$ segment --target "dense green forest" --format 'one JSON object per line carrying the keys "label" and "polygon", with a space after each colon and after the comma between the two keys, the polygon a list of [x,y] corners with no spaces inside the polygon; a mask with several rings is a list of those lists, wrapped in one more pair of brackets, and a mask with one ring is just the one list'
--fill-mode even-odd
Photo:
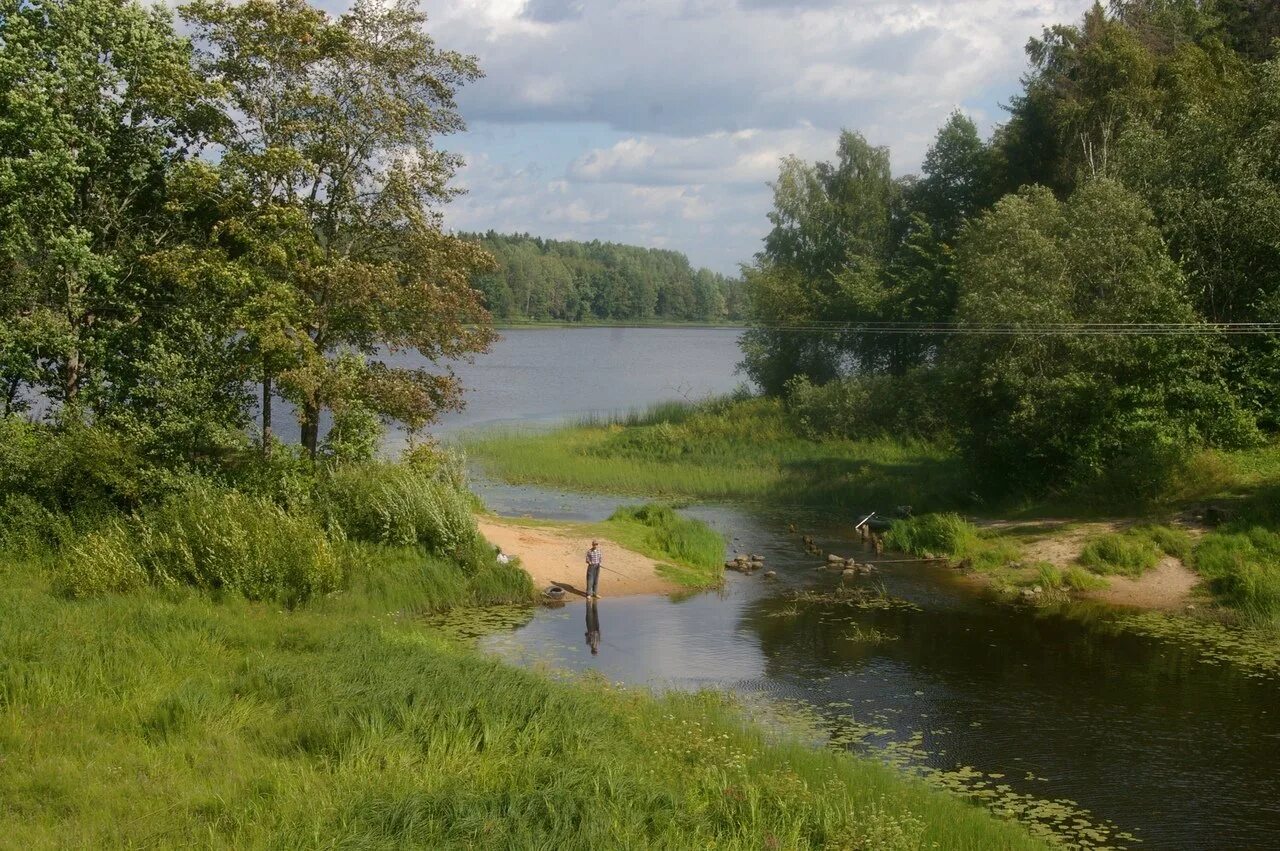
{"label": "dense green forest", "polygon": [[547,240],[523,234],[507,235],[492,232],[460,235],[476,242],[497,259],[497,268],[477,275],[474,280],[494,318],[502,320],[550,320],[571,322],[596,320],[733,322],[744,318],[745,306],[741,282],[702,268],[694,271],[684,253],[612,243]]}
{"label": "dense green forest", "polygon": [[1276,56],[1280,17],[1273,3],[1250,0],[1119,0],[1092,7],[1078,24],[1053,26],[1027,45],[1030,64],[1004,124],[984,141],[969,118],[957,112],[941,128],[918,177],[893,178],[889,152],[846,130],[831,163],[785,159],[776,182],[770,232],[746,275],[753,326],[744,342],[746,369],[765,392],[786,397],[814,434],[914,436],[954,441],[981,492],[1039,494],[1101,487],[1121,494],[1155,493],[1198,448],[1247,446],[1280,427],[1280,339],[1264,323],[1280,322],[1280,63]]}

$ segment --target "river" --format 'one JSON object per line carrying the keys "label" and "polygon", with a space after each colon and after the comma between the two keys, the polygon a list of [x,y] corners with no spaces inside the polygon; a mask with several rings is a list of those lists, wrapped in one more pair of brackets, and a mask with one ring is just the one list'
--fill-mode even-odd
{"label": "river", "polygon": [[[858,553],[849,517],[722,505],[703,505],[685,509],[723,532],[732,550],[763,553],[779,579],[729,574],[724,589],[675,600],[657,596],[602,600],[598,607],[602,637],[599,656],[586,651],[583,605],[538,609],[525,626],[484,638],[483,646],[519,664],[548,663],[576,671],[595,670],[612,681],[658,688],[721,688],[773,708],[784,703],[804,708],[837,744],[920,772],[1054,833],[1068,845],[1185,849],[1280,848],[1280,683],[1210,657],[1191,643],[1142,635],[1117,612],[1080,605],[1048,610],[1003,603],[941,565],[889,560],[865,584],[889,603],[857,607],[828,601],[793,602],[796,591],[827,591],[840,583],[803,552],[790,524],[815,537],[824,551]],[[547,329],[508,332],[492,353],[459,370],[470,389],[470,409],[443,422],[443,433],[485,425],[546,424],[587,414],[723,392],[737,385],[735,331],[697,329]],[[499,513],[565,519],[602,519],[622,500],[501,484],[480,477],[475,484],[488,506]]]}

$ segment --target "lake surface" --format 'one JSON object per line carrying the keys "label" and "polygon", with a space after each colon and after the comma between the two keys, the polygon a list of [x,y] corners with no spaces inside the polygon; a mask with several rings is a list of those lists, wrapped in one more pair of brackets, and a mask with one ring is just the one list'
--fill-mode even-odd
{"label": "lake surface", "polygon": [[[463,382],[466,405],[462,411],[446,413],[428,432],[444,437],[472,427],[511,425],[547,425],[592,415],[607,415],[670,400],[697,400],[734,391],[745,380],[734,371],[741,356],[737,343],[741,330],[733,328],[547,328],[505,329],[489,351],[470,362],[460,361],[448,364]],[[299,439],[299,427],[291,406],[279,401],[273,410],[273,428],[281,439],[295,444]],[[388,360],[399,367],[438,369],[418,355],[400,354]],[[404,433],[394,429],[388,437],[388,449],[394,451],[404,443]]]}
{"label": "lake surface", "polygon": [[[801,550],[798,533],[813,534],[823,549],[874,561],[851,535],[852,517],[711,505],[686,509],[723,533],[731,550],[764,554],[778,579],[729,574],[724,589],[677,600],[654,596],[602,600],[597,608],[602,637],[598,656],[590,655],[584,639],[586,607],[579,603],[537,610],[525,626],[485,638],[481,645],[519,664],[550,663],[571,670],[595,670],[613,681],[663,688],[723,687],[773,710],[781,703],[801,707],[833,743],[897,763],[1049,830],[1075,847],[1130,846],[1167,849],[1280,848],[1280,685],[1272,678],[1211,658],[1193,643],[1149,637],[1127,626],[1123,613],[1077,605],[1051,611],[1002,603],[945,566],[886,558],[875,576],[857,579],[865,598],[830,597],[843,583]],[[480,406],[448,427],[486,423],[540,423],[690,395],[682,388],[694,383],[703,396],[735,385],[733,332],[690,330],[527,331],[467,375]],[[606,517],[623,499],[501,484],[480,478],[476,486],[488,506],[502,514],[592,520]],[[612,343],[647,366],[634,372],[610,353]],[[593,360],[609,365],[605,378],[591,378]]]}

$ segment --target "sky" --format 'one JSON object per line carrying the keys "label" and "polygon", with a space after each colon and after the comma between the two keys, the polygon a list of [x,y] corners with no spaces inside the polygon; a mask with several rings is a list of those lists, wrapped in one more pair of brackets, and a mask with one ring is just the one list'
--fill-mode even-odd
{"label": "sky", "polygon": [[971,116],[985,133],[1003,120],[1002,105],[1018,90],[1026,42],[1048,24],[1077,21],[1092,0],[536,0],[427,0],[428,28],[440,47],[476,55],[486,76],[462,90],[458,102],[469,129],[442,142],[467,160],[455,182],[468,191],[446,211],[446,226],[458,230],[524,232],[552,238],[614,241],[684,251],[694,264],[732,275],[755,254],[768,227],[772,180],[783,156],[831,160],[841,128],[857,129],[873,143],[891,147],[895,174],[915,173],[938,127],[958,108]]}

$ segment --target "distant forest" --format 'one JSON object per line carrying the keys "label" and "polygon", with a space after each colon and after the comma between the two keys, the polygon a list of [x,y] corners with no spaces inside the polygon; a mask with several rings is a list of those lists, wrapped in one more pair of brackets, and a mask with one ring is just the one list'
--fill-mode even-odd
{"label": "distant forest", "polygon": [[459,235],[479,243],[498,260],[498,270],[478,274],[473,279],[496,320],[538,320],[575,321],[610,320],[637,321],[736,321],[745,316],[742,282],[704,268],[695,270],[683,253],[614,243],[547,240],[525,234],[508,235],[492,232]]}

